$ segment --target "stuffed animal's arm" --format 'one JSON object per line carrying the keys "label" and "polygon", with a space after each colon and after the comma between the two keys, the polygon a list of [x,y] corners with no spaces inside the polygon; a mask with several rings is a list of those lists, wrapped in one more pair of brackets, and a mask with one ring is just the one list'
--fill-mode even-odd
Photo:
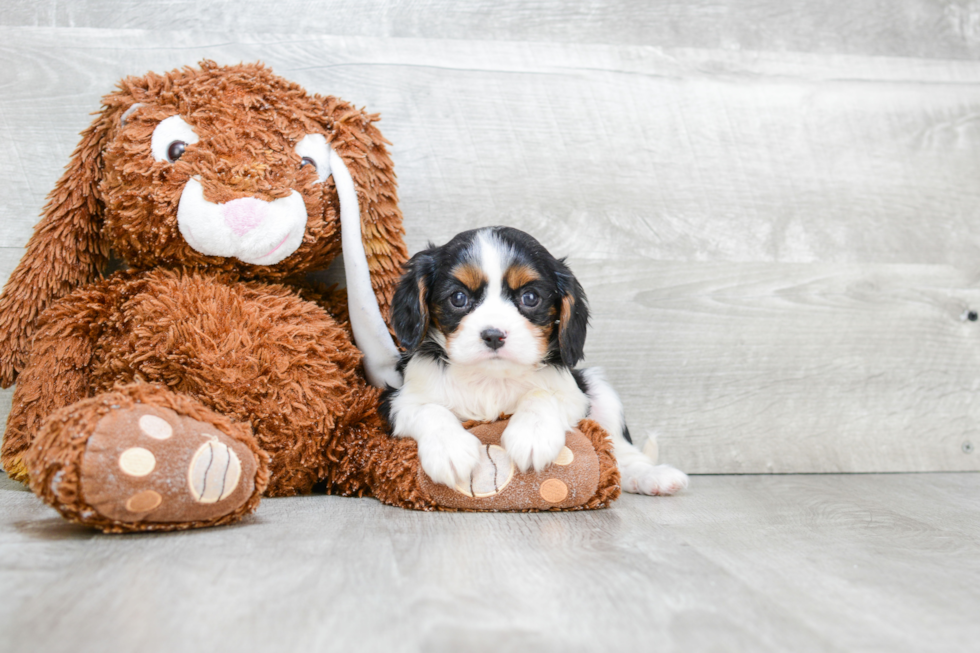
{"label": "stuffed animal's arm", "polygon": [[88,396],[95,343],[108,312],[109,294],[101,289],[92,287],[78,290],[53,304],[43,313],[30,350],[27,365],[18,377],[15,395],[2,445],[2,463],[9,475],[18,480],[27,480],[21,458],[45,418],[53,412]]}
{"label": "stuffed animal's arm", "polygon": [[341,327],[350,332],[350,323],[347,305],[347,295],[345,289],[341,288],[336,284],[328,286],[322,282],[308,281],[297,286],[297,290],[302,298],[318,305],[334,318]]}

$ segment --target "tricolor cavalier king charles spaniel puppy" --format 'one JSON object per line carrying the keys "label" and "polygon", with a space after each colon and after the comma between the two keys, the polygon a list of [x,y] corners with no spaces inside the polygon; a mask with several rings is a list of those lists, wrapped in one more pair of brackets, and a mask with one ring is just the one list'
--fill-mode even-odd
{"label": "tricolor cavalier king charles spaniel puppy", "polygon": [[656,464],[632,444],[619,397],[597,368],[577,370],[574,366],[582,359],[589,313],[584,291],[563,260],[555,259],[539,242],[526,233],[507,227],[492,227],[463,232],[441,247],[432,246],[412,257],[392,302],[392,323],[405,351],[399,365],[405,381],[400,389],[387,388],[381,408],[396,435],[416,439],[422,468],[436,482],[455,487],[468,478],[480,459],[480,441],[462,427],[461,420],[495,420],[502,414],[513,414],[502,436],[502,444],[520,470],[542,470],[555,460],[565,443],[565,434],[586,416],[596,421],[610,434],[625,491],[651,495],[675,493],[687,486],[687,475],[671,466]]}

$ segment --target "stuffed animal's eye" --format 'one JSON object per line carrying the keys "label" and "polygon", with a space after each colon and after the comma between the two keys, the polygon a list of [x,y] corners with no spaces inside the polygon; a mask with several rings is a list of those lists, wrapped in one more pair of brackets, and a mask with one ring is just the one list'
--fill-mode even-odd
{"label": "stuffed animal's eye", "polygon": [[171,162],[177,161],[185,152],[187,144],[182,141],[174,141],[168,146],[167,153],[167,159]]}
{"label": "stuffed animal's eye", "polygon": [[308,165],[312,165],[317,174],[317,180],[322,183],[332,174],[330,161],[331,149],[325,138],[322,134],[307,134],[295,145],[295,153],[301,158],[300,169]]}
{"label": "stuffed animal's eye", "polygon": [[450,297],[450,301],[453,306],[457,308],[461,308],[465,307],[468,301],[467,295],[462,291],[457,291]]}
{"label": "stuffed animal's eye", "polygon": [[163,162],[173,163],[182,156],[188,146],[198,143],[199,139],[192,127],[179,116],[172,116],[160,122],[154,130],[151,141],[152,154],[155,160]]}
{"label": "stuffed animal's eye", "polygon": [[523,294],[521,298],[521,302],[525,307],[529,308],[533,308],[537,306],[540,302],[540,296],[536,292],[532,291],[528,291]]}

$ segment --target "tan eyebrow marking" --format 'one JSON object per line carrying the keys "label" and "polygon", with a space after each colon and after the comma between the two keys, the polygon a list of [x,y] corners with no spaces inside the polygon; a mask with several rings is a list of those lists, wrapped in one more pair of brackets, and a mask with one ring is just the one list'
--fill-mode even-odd
{"label": "tan eyebrow marking", "polygon": [[465,286],[472,291],[477,291],[484,284],[488,282],[485,274],[482,269],[472,264],[460,264],[452,270],[451,274]]}
{"label": "tan eyebrow marking", "polygon": [[540,279],[540,275],[532,268],[523,264],[516,264],[509,267],[505,275],[505,279],[507,284],[511,289],[515,290],[520,288],[527,284]]}

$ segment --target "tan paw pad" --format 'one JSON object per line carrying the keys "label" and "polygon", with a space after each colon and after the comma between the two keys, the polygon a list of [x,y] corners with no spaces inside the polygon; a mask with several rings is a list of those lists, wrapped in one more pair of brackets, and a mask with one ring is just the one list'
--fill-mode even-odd
{"label": "tan paw pad", "polygon": [[147,512],[154,509],[160,505],[162,498],[160,494],[151,490],[147,490],[134,495],[127,500],[126,507],[130,512],[139,513]]}
{"label": "tan paw pad", "polygon": [[194,498],[201,503],[215,503],[229,496],[237,487],[241,474],[241,464],[237,455],[226,445],[218,441],[217,436],[209,436],[213,439],[199,447],[192,459],[188,473],[188,483]]}
{"label": "tan paw pad", "polygon": [[119,456],[119,466],[122,471],[130,476],[139,477],[145,476],[151,473],[156,465],[156,458],[149,450],[139,447],[134,447],[126,450]]}
{"label": "tan paw pad", "polygon": [[147,414],[140,417],[139,422],[140,429],[145,435],[158,440],[164,440],[170,438],[173,434],[173,429],[167,421],[156,416]]}
{"label": "tan paw pad", "polygon": [[507,451],[503,447],[496,445],[485,445],[481,447],[480,460],[472,473],[468,485],[459,485],[455,488],[466,496],[478,498],[488,497],[497,494],[505,488],[514,476],[515,466]]}
{"label": "tan paw pad", "polygon": [[565,499],[568,495],[568,486],[560,480],[551,478],[541,483],[539,490],[540,496],[546,501],[550,503],[559,503]]}
{"label": "tan paw pad", "polygon": [[561,466],[566,466],[572,463],[575,457],[571,449],[567,446],[563,446],[559,453],[558,457],[554,460],[554,464]]}

